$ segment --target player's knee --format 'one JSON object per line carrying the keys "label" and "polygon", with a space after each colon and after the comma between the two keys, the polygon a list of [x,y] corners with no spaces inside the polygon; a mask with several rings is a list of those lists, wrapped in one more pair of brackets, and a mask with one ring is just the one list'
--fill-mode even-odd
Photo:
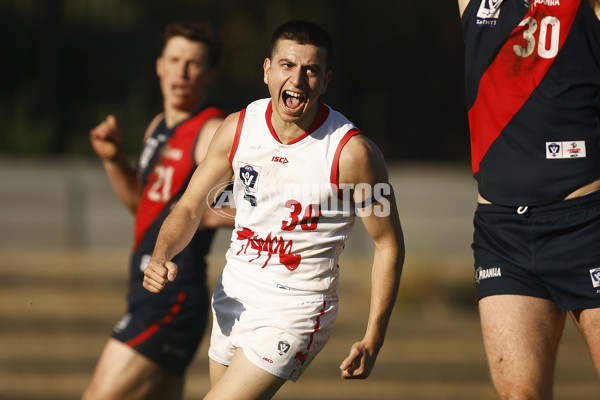
{"label": "player's knee", "polygon": [[500,396],[501,400],[545,400],[550,398],[548,397],[543,397],[543,396],[531,393],[510,393],[506,394],[501,394]]}
{"label": "player's knee", "polygon": [[499,383],[494,384],[501,400],[547,400],[552,398],[552,385],[541,385],[531,382],[519,382],[512,381],[512,382],[503,384]]}
{"label": "player's knee", "polygon": [[136,398],[131,391],[123,388],[117,382],[101,381],[93,380],[86,389],[82,397],[82,400],[130,400]]}

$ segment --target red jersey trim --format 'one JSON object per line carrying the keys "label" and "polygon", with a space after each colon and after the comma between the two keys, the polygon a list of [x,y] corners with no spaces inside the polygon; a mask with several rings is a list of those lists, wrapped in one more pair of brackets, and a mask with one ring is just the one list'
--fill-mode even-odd
{"label": "red jersey trim", "polygon": [[232,147],[229,158],[229,162],[232,166],[235,154],[239,145],[241,133],[246,112],[246,109],[242,109],[240,113],[237,126],[235,136],[232,145]]}
{"label": "red jersey trim", "polygon": [[341,200],[345,200],[342,197],[343,192],[339,191],[339,159],[342,151],[347,142],[354,136],[362,133],[356,129],[350,129],[344,136],[338,145],[333,159],[332,168],[330,176],[330,180],[332,187],[334,191]]}
{"label": "red jersey trim", "polygon": [[[297,143],[317,130],[327,119],[329,115],[330,111],[328,107],[321,101],[319,101],[319,108],[318,113],[315,119],[308,130],[298,137],[287,144],[289,145]],[[282,143],[276,133],[271,120],[272,115],[273,111],[272,104],[272,100],[270,100],[265,113],[265,117],[268,128],[272,136],[278,143]]]}
{"label": "red jersey trim", "polygon": [[[502,131],[524,104],[545,76],[557,56],[551,59],[543,58],[538,54],[539,27],[535,33],[536,42],[535,49],[531,55],[524,57],[516,56],[514,47],[518,46],[522,47],[527,45],[526,39],[529,26],[526,21],[530,18],[549,16],[556,17],[560,22],[560,34],[558,54],[568,36],[579,6],[579,2],[564,2],[564,6],[554,7],[538,5],[530,10],[519,25],[512,32],[480,80],[477,97],[475,102],[468,113],[471,135],[472,167],[474,175],[479,169],[480,163],[491,145],[498,138]],[[552,34],[548,28],[548,38]],[[516,57],[519,57],[518,62],[514,62]]]}
{"label": "red jersey trim", "polygon": [[149,327],[138,335],[124,343],[131,347],[135,347],[143,343],[149,339],[157,333],[161,327],[171,322],[176,315],[180,313],[181,309],[181,306],[184,302],[186,298],[185,292],[180,292],[178,296],[175,304],[171,307],[170,312],[166,315],[159,321],[150,325]]}

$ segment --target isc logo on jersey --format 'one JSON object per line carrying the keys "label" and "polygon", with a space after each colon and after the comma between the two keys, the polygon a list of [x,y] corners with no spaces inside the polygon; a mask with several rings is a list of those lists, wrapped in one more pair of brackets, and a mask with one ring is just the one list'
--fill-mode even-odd
{"label": "isc logo on jersey", "polygon": [[477,17],[476,21],[477,25],[486,26],[495,26],[500,13],[500,6],[503,0],[481,0],[481,4],[477,13]]}

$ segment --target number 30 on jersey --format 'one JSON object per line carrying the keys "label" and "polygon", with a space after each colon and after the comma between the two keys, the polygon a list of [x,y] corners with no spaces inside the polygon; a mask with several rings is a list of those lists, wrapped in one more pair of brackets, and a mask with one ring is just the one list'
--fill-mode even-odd
{"label": "number 30 on jersey", "polygon": [[520,27],[528,26],[523,32],[523,38],[525,41],[525,46],[519,45],[514,45],[513,50],[517,56],[525,58],[531,56],[537,49],[537,53],[541,58],[548,59],[556,57],[559,49],[560,27],[560,22],[558,18],[551,16],[546,16],[541,19],[539,24],[533,17],[529,17],[523,20],[519,25]]}

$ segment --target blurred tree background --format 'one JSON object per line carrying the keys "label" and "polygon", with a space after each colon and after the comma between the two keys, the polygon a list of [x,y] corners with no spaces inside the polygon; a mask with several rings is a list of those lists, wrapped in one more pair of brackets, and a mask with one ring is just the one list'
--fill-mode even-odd
{"label": "blurred tree background", "polygon": [[220,77],[210,91],[209,98],[231,112],[241,109],[251,101],[269,95],[262,80],[262,64],[268,53],[271,32],[288,19],[308,19],[320,24],[330,32],[334,40],[333,79],[324,98],[325,102],[342,112],[379,145],[388,160],[439,160],[468,164],[469,144],[463,85],[463,45],[456,2],[328,0],[287,1],[283,0],[0,0],[1,67],[0,80],[0,124],[3,128],[0,154],[20,156],[88,156],[92,154],[88,137],[89,130],[110,113],[116,114],[126,135],[126,150],[130,155],[140,151],[142,135],[150,119],[163,108],[155,70],[157,45],[167,23],[179,19],[208,20],[218,28],[226,46]]}

